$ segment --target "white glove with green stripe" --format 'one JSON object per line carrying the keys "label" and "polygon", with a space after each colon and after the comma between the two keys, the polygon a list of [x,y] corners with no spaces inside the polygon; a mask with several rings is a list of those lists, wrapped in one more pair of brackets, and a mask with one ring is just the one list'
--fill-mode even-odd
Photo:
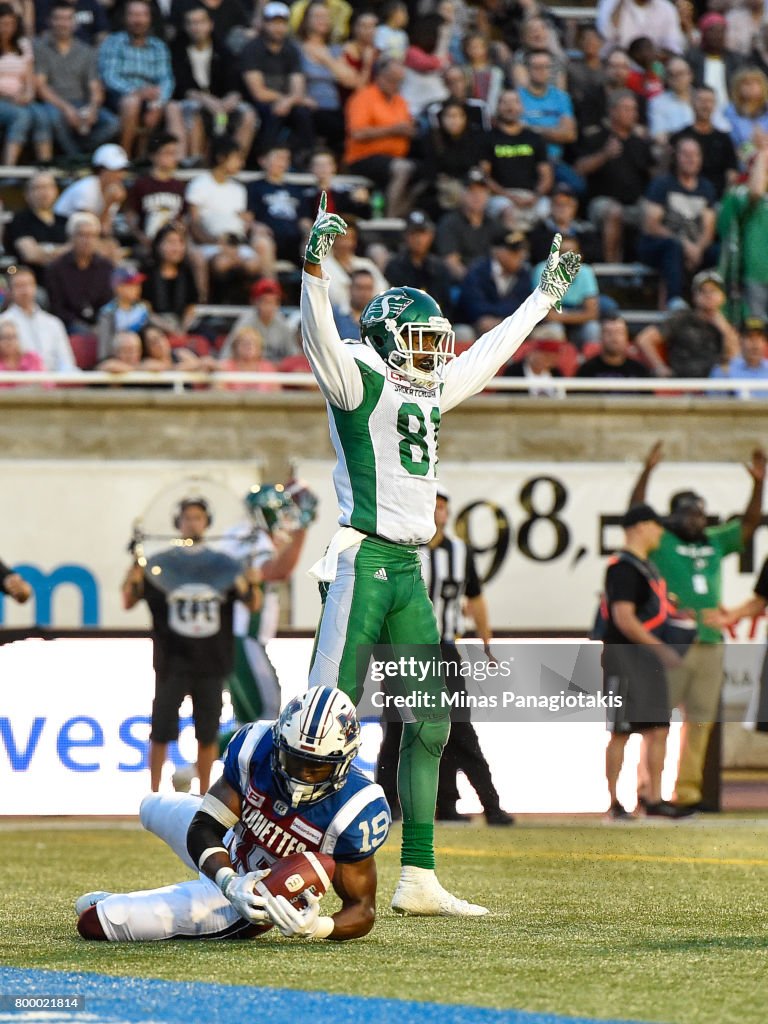
{"label": "white glove with green stripe", "polygon": [[344,220],[338,214],[327,213],[327,196],[324,190],[321,195],[317,216],[310,232],[304,255],[305,261],[314,264],[320,264],[328,255],[333,245],[336,235],[345,234],[347,226]]}
{"label": "white glove with green stripe", "polygon": [[581,256],[577,253],[568,252],[560,255],[560,247],[562,240],[562,235],[558,232],[554,237],[548,258],[539,283],[539,289],[545,294],[552,299],[552,303],[558,312],[562,312],[562,299],[578,273],[581,265]]}

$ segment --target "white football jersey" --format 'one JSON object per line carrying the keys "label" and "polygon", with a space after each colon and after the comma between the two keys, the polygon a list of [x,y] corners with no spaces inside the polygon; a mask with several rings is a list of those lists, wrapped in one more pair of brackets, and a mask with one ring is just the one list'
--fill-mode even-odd
{"label": "white football jersey", "polygon": [[327,403],[331,438],[337,457],[334,484],[340,508],[339,523],[405,546],[427,543],[434,533],[439,428],[442,414],[485,387],[547,313],[552,301],[537,288],[513,315],[477,340],[469,349],[448,363],[439,382],[432,388],[415,385],[388,366],[370,346],[361,342],[341,341],[335,325],[328,296],[329,277],[318,278],[304,273],[301,300],[303,347]]}

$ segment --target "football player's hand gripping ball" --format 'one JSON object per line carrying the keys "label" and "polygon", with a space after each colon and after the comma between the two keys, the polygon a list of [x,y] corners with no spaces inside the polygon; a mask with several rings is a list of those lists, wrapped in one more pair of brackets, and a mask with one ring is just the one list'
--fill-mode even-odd
{"label": "football player's hand gripping ball", "polygon": [[223,894],[242,918],[253,923],[260,924],[270,921],[270,917],[266,909],[266,898],[256,893],[253,886],[268,875],[270,870],[256,871],[241,875],[234,872],[225,876],[220,883],[220,888]]}
{"label": "football player's hand gripping ball", "polygon": [[321,194],[318,212],[310,233],[305,252],[305,261],[314,264],[319,264],[328,256],[337,235],[346,234],[347,224],[339,215],[327,212],[327,196],[325,190]]}
{"label": "football player's hand gripping ball", "polygon": [[266,899],[266,910],[275,925],[284,937],[293,938],[310,939],[316,935],[320,918],[319,911],[320,897],[309,889],[303,894],[308,906],[302,909],[297,909],[282,895],[274,896],[270,895]]}
{"label": "football player's hand gripping ball", "polygon": [[562,235],[558,232],[553,239],[549,255],[539,283],[540,290],[553,300],[553,305],[558,312],[562,312],[562,299],[578,273],[581,265],[581,254],[571,252],[560,254],[560,247],[562,240]]}

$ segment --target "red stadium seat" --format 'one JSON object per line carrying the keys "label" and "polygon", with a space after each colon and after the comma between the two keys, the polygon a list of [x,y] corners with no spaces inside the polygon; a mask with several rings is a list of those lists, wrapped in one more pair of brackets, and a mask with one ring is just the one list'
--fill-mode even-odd
{"label": "red stadium seat", "polygon": [[97,362],[98,346],[98,340],[96,336],[92,334],[72,334],[69,339],[77,365],[80,369],[87,370],[93,369]]}

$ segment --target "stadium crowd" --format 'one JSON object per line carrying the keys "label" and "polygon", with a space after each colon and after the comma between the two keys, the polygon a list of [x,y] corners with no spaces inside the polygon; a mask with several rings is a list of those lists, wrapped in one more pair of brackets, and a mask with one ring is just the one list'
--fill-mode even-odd
{"label": "stadium crowd", "polygon": [[[529,394],[551,394],[551,376],[735,378],[733,396],[763,397],[746,383],[768,377],[768,265],[762,240],[768,209],[768,17],[761,1],[603,0],[576,19],[532,0],[393,0],[351,5],[344,0],[255,0],[18,0],[0,4],[0,127],[3,132],[5,301],[0,318],[0,371],[100,369],[156,371],[191,369],[215,373],[215,387],[275,389],[279,383],[226,381],[226,371],[309,371],[297,334],[296,300],[304,245],[322,189],[350,227],[329,260],[335,316],[342,337],[358,337],[360,311],[388,283],[422,287],[439,301],[464,347],[516,309],[538,281],[554,230],[586,263],[564,301],[502,373],[530,379]],[[619,313],[643,302],[653,307],[631,321]],[[35,161],[31,177],[13,167]]]}

